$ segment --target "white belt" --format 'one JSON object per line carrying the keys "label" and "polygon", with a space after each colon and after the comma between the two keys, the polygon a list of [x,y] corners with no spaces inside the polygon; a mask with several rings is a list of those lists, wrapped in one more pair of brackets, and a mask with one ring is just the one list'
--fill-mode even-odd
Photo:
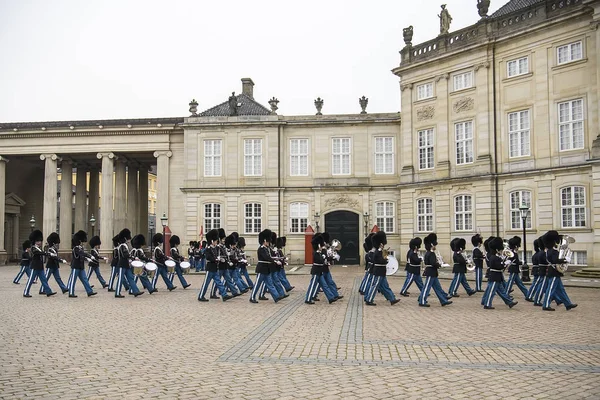
{"label": "white belt", "polygon": [[490,270],[490,271],[495,272],[502,272],[505,270],[491,269]]}
{"label": "white belt", "polygon": [[273,262],[269,261],[258,261],[258,263],[265,263],[269,264]]}
{"label": "white belt", "polygon": [[382,266],[386,267],[388,265],[386,264],[374,264],[374,266]]}
{"label": "white belt", "polygon": [[313,266],[322,266],[325,264],[317,264],[313,263]]}
{"label": "white belt", "polygon": [[412,264],[409,264],[409,266],[418,267],[422,266],[421,265],[421,264],[416,265]]}

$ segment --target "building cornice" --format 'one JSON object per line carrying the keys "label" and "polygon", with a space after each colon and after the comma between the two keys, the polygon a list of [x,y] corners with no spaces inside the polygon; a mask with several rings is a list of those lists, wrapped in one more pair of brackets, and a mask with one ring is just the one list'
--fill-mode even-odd
{"label": "building cornice", "polygon": [[139,130],[117,131],[104,130],[100,131],[69,131],[63,132],[59,131],[23,132],[14,133],[10,132],[0,132],[0,140],[5,139],[16,139],[33,138],[37,139],[44,138],[69,137],[87,137],[110,136],[121,136],[144,135],[169,135],[175,133],[183,133],[183,131],[179,129],[173,129],[165,128],[160,130]]}

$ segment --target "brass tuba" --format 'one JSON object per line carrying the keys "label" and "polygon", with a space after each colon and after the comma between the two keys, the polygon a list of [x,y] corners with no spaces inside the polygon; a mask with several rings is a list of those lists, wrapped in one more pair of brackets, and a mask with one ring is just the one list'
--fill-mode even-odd
{"label": "brass tuba", "polygon": [[466,255],[465,257],[466,261],[466,265],[467,271],[469,271],[470,272],[475,270],[475,266],[471,256],[470,255]]}
{"label": "brass tuba", "polygon": [[565,263],[561,264],[557,264],[556,268],[559,272],[563,273],[567,271],[568,265],[571,261],[572,256],[573,252],[569,247],[570,244],[575,242],[574,238],[566,234],[562,236],[559,246],[559,254],[558,259],[564,259]]}
{"label": "brass tuba", "polygon": [[449,267],[450,265],[444,262],[443,257],[442,259],[441,253],[437,250],[435,250],[435,254],[437,259],[437,262],[441,265],[439,266],[446,268],[444,267]]}

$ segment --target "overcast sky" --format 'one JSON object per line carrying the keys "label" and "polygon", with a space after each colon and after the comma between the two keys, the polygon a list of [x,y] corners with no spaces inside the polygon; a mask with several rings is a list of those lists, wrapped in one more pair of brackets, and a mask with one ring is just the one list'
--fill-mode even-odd
{"label": "overcast sky", "polygon": [[[241,77],[251,77],[255,83],[254,94],[256,100],[268,107],[268,99],[274,96],[280,100],[278,113],[286,115],[315,114],[313,100],[319,96],[324,99],[323,114],[360,112],[358,98],[363,95],[369,98],[368,112],[395,112],[400,110],[399,80],[389,71],[400,63],[399,50],[403,47],[402,28],[414,25],[413,45],[434,38],[439,32],[440,0],[317,0],[289,1],[119,0],[0,0],[0,122],[188,116],[188,102],[195,97],[201,111],[226,100],[232,91],[241,92]],[[473,24],[479,19],[475,0],[446,0],[448,9],[453,18],[451,31]],[[492,1],[489,14],[508,1]]]}

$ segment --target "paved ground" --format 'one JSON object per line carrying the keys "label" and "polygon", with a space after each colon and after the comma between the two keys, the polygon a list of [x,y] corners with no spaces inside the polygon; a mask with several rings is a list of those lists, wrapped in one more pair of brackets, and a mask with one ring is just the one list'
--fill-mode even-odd
{"label": "paved ground", "polygon": [[[0,273],[0,398],[170,398],[303,399],[478,398],[501,399],[524,398],[600,398],[600,290],[570,287],[567,292],[580,307],[568,312],[560,306],[555,313],[543,312],[515,294],[519,304],[512,310],[496,301],[497,310],[483,310],[479,303],[480,295],[459,297],[451,306],[442,308],[433,298],[431,309],[418,308],[415,294],[392,307],[378,295],[376,307],[364,307],[355,289],[362,274],[356,267],[334,269],[334,275],[346,298],[329,306],[324,300],[311,307],[302,303],[309,276],[293,275],[290,280],[296,287],[291,296],[279,303],[249,304],[247,295],[228,302],[199,303],[196,299],[203,275],[190,276],[192,288],[169,293],[161,284],[158,294],[116,299],[104,291],[89,299],[78,285],[79,298],[37,296],[27,299],[22,297],[24,282],[19,286],[10,283],[18,268],[2,267]],[[398,292],[402,278],[390,279],[393,291]]]}

